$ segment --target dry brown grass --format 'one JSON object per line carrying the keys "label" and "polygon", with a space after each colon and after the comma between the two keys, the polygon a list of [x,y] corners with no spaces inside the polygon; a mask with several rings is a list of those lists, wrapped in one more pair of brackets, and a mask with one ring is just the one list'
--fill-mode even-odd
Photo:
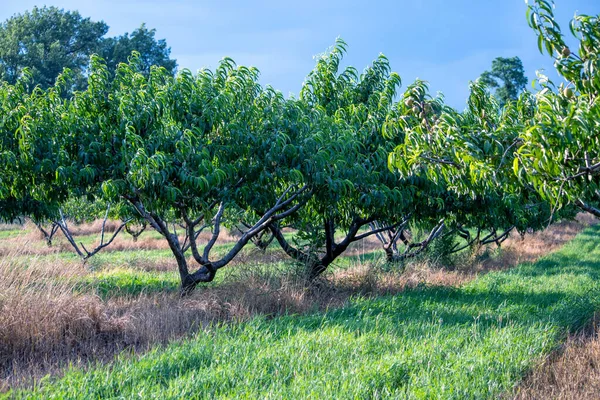
{"label": "dry brown grass", "polygon": [[[457,271],[446,271],[424,262],[410,264],[404,271],[373,268],[372,263],[358,262],[351,268],[332,272],[308,289],[299,271],[263,272],[249,268],[258,263],[276,261],[282,257],[280,253],[250,251],[237,261],[249,266],[215,287],[201,287],[191,296],[184,299],[173,293],[146,294],[135,297],[102,299],[92,294],[78,293],[69,282],[69,278],[83,276],[89,272],[77,262],[69,263],[51,256],[29,258],[27,268],[23,268],[23,255],[28,255],[26,246],[12,247],[12,253],[0,256],[0,391],[17,386],[26,386],[47,374],[59,374],[68,363],[84,367],[90,361],[107,361],[124,350],[130,350],[134,354],[191,334],[211,323],[246,320],[256,315],[274,316],[289,313],[300,314],[344,305],[353,295],[374,296],[397,293],[422,283],[437,285],[459,285],[488,270],[512,267],[522,261],[531,261],[566,242],[584,227],[587,221],[559,224],[542,233],[527,236],[524,241],[514,237],[507,241],[498,259],[463,265]],[[354,247],[351,252],[355,255],[374,250],[378,243],[373,241]],[[28,241],[30,237],[20,237],[20,241]]]}
{"label": "dry brown grass", "polygon": [[[94,221],[89,223],[75,224],[69,224],[69,229],[73,236],[80,236],[96,234],[100,233],[102,229],[103,221],[104,220],[98,219]],[[121,224],[121,221],[111,220],[107,220],[104,227],[105,233],[112,233],[116,231]]]}
{"label": "dry brown grass", "polygon": [[2,231],[6,231],[19,230],[24,228],[24,224],[14,222],[16,223],[0,223],[0,232]]}
{"label": "dry brown grass", "polygon": [[600,330],[599,319],[597,314],[591,324],[582,332],[570,336],[559,351],[555,352],[532,372],[519,387],[515,400],[559,399],[566,400],[596,400],[600,398],[600,339],[599,334]]}
{"label": "dry brown grass", "polygon": [[40,259],[32,260],[27,270],[16,266],[6,257],[0,264],[0,388],[6,390],[11,387],[29,385],[46,374],[59,374],[68,363],[84,367],[90,361],[107,361],[127,348],[137,354],[154,346],[187,336],[213,322],[242,321],[257,315],[276,315],[286,313],[301,313],[343,303],[350,293],[334,292],[328,293],[316,287],[308,291],[303,282],[292,274],[274,275],[249,271],[236,279],[212,288],[199,288],[192,296],[182,299],[177,294],[165,293],[103,300],[94,295],[76,293],[66,278],[86,274],[76,263],[62,265],[58,259],[53,263]]}

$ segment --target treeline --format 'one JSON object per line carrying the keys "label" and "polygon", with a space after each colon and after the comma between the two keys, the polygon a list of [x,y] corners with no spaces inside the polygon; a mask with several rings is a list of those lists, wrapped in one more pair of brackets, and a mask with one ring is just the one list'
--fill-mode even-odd
{"label": "treeline", "polygon": [[16,15],[0,24],[0,79],[14,84],[26,68],[29,70],[31,87],[38,86],[45,89],[53,85],[64,68],[68,68],[71,72],[70,84],[74,90],[84,90],[87,84],[86,76],[91,55],[98,54],[104,59],[110,72],[114,73],[119,63],[126,62],[132,51],[141,53],[139,71],[148,77],[151,66],[155,65],[163,67],[174,74],[177,66],[176,60],[170,59],[170,49],[164,39],[156,40],[154,29],[148,29],[144,23],[132,32],[113,37],[106,37],[109,27],[104,21],[93,21],[89,18],[84,18],[76,11],[72,12],[53,7],[35,7],[30,11]]}
{"label": "treeline", "polygon": [[[442,97],[432,97],[424,81],[413,82],[400,96],[401,80],[382,55],[361,73],[352,68],[339,68],[347,45],[341,40],[318,60],[297,98],[285,99],[279,91],[258,84],[258,70],[239,66],[226,57],[214,71],[202,70],[195,75],[185,70],[174,76],[168,68],[154,66],[147,72],[137,52],[113,71],[103,58],[93,56],[85,90],[65,95],[73,86],[73,74],[66,70],[52,87],[31,89],[32,74],[26,69],[15,83],[0,83],[0,217],[8,220],[27,215],[41,227],[49,222],[77,246],[70,233],[63,209],[77,201],[101,205],[103,217],[123,220],[120,229],[150,226],[163,236],[176,259],[184,294],[203,282],[209,282],[249,244],[275,240],[286,254],[305,265],[310,280],[320,275],[355,242],[374,235],[382,241],[389,261],[400,261],[420,254],[437,240],[450,238],[448,253],[492,243],[500,244],[513,231],[538,230],[557,219],[573,216],[579,208],[598,215],[600,156],[599,59],[600,23],[597,17],[576,16],[570,28],[582,45],[577,52],[567,48],[548,1],[538,0],[528,8],[528,20],[539,36],[540,48],[555,58],[558,71],[569,83],[558,88],[541,76],[537,94],[525,92],[502,107],[480,81],[473,83],[467,109],[461,113],[445,105]],[[213,251],[223,227],[241,232],[225,255]],[[110,243],[103,233],[98,249],[75,249],[84,260]],[[420,237],[409,233],[414,225],[428,232]],[[210,239],[200,244],[200,232],[211,231]],[[285,228],[294,228],[293,238],[285,234]]]}

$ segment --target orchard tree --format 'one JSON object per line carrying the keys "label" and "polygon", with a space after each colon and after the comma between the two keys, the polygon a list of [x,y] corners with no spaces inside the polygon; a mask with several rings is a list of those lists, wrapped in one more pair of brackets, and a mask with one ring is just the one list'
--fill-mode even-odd
{"label": "orchard tree", "polygon": [[[54,235],[60,230],[72,246],[76,254],[84,261],[88,259],[109,245],[125,225],[125,222],[109,237],[105,238],[105,229],[108,211],[104,215],[100,243],[89,250],[82,244],[77,244],[69,228],[63,209],[69,211],[69,205],[75,197],[84,195],[81,188],[64,180],[61,175],[62,166],[69,164],[68,132],[70,128],[68,124],[69,102],[62,96],[71,86],[70,76],[68,72],[59,76],[55,85],[43,91],[38,85],[31,93],[29,90],[32,77],[27,69],[14,86],[4,82],[0,82],[0,105],[2,109],[0,120],[0,155],[2,162],[0,168],[0,219],[11,220],[17,217],[29,217],[42,233],[47,244],[51,246]],[[71,169],[77,178],[84,179],[89,173],[89,169],[84,168],[80,170]],[[75,207],[78,213],[82,212],[79,208]],[[126,214],[122,210],[119,215]]]}
{"label": "orchard tree", "polygon": [[495,94],[501,107],[511,101],[516,101],[520,94],[525,88],[528,81],[525,75],[522,60],[518,57],[507,58],[499,57],[492,61],[492,67],[491,71],[485,71],[481,76],[481,81],[491,89],[495,89]]}
{"label": "orchard tree", "polygon": [[[274,223],[271,229],[278,243],[288,255],[306,265],[308,278],[312,280],[321,274],[354,243],[370,236],[390,231],[399,232],[406,228],[414,205],[414,195],[419,189],[408,180],[402,181],[397,173],[387,168],[387,157],[392,148],[382,134],[388,121],[396,116],[393,99],[400,84],[400,76],[391,72],[388,60],[381,55],[361,75],[352,67],[340,71],[340,65],[347,45],[339,38],[332,50],[318,58],[316,67],[308,76],[301,91],[299,101],[314,114],[320,116],[322,129],[317,133],[322,145],[315,155],[324,157],[325,165],[311,174],[310,181],[312,196],[306,206],[299,209],[289,220],[287,225],[297,229],[296,239],[287,240],[279,225]],[[393,137],[401,134],[393,124],[388,124],[387,135]]]}
{"label": "orchard tree", "polygon": [[[46,158],[59,149],[53,145],[52,135],[34,138],[27,126],[34,118],[41,122],[52,108],[46,100],[54,94],[53,90],[47,92],[37,89],[30,93],[28,89],[31,81],[31,72],[27,69],[13,86],[4,81],[0,83],[0,219],[9,221],[28,216],[43,235],[47,244],[51,247],[53,237],[58,230],[58,226],[52,222],[49,227],[44,227],[45,222],[56,214],[57,206],[56,198],[52,195],[53,189],[48,192],[43,189],[45,179],[52,178],[51,166],[47,170],[49,159],[44,165],[40,165],[38,157]],[[38,114],[41,105],[42,116]],[[34,182],[41,186],[34,188]]]}
{"label": "orchard tree", "polygon": [[13,85],[6,82],[0,82],[0,154],[1,160],[0,167],[0,218],[10,220],[20,216],[28,216],[35,220],[41,222],[56,215],[60,204],[68,195],[68,188],[56,182],[56,173],[61,155],[61,137],[57,133],[61,128],[54,116],[61,114],[64,109],[64,103],[61,97],[62,90],[69,84],[66,80],[60,79],[57,84],[46,91],[39,88],[29,91],[30,83],[33,78],[27,69],[23,76]]}
{"label": "orchard tree", "polygon": [[598,16],[576,15],[570,25],[571,34],[579,41],[577,50],[569,48],[554,17],[552,3],[544,0],[536,0],[528,6],[528,22],[538,35],[539,48],[554,58],[557,71],[567,81],[557,86],[545,77],[540,76],[541,89],[536,96],[535,117],[521,135],[522,143],[517,152],[514,166],[515,171],[522,180],[533,185],[543,197],[558,207],[574,204],[600,218],[600,72],[600,20]]}
{"label": "orchard tree", "polygon": [[[128,64],[120,64],[113,79],[105,64],[98,58],[93,59],[88,89],[75,95],[68,116],[69,130],[63,133],[68,137],[71,160],[57,171],[65,181],[94,193],[101,187],[105,199],[112,202],[123,200],[130,204],[145,221],[165,238],[177,262],[183,293],[189,293],[199,283],[212,281],[218,270],[226,266],[251,239],[273,223],[293,213],[306,202],[310,190],[303,182],[303,174],[292,168],[303,159],[296,159],[298,152],[288,146],[295,129],[309,129],[302,123],[301,111],[272,89],[264,89],[257,83],[258,71],[251,68],[237,67],[231,59],[224,59],[215,71],[203,70],[195,76],[184,70],[175,78],[165,68],[152,68],[148,78],[141,73],[142,65],[137,54]],[[225,225],[237,224],[240,213],[250,208],[259,212],[246,231],[226,254],[215,255],[213,249]],[[198,242],[200,233],[207,229],[211,230],[211,236],[202,249]],[[193,271],[187,259],[190,252],[192,260],[199,266]],[[88,170],[90,174],[83,176],[77,173],[81,170]],[[295,162],[288,168],[290,158]]]}
{"label": "orchard tree", "polygon": [[514,228],[523,234],[528,229],[539,229],[547,225],[551,212],[549,204],[541,199],[531,186],[521,184],[513,172],[515,153],[522,140],[519,134],[530,124],[534,114],[534,100],[530,94],[524,92],[516,102],[512,102],[501,108],[496,98],[487,91],[484,83],[479,81],[472,84],[467,110],[461,113],[447,107],[432,121],[424,121],[420,124],[410,126],[402,124],[407,136],[390,157],[390,164],[406,175],[422,175],[448,191],[440,212],[449,227],[464,242],[453,247],[450,251],[457,251],[467,247],[493,243],[500,244]]}

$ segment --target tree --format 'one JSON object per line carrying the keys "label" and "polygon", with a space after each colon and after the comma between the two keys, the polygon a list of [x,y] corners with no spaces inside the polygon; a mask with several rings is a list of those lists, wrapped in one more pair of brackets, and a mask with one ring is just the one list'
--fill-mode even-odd
{"label": "tree", "polygon": [[[571,27],[581,44],[577,55],[565,46],[548,1],[538,0],[528,9],[530,24],[538,31],[540,47],[555,56],[557,69],[569,82],[557,88],[548,80],[540,77],[541,90],[535,94],[523,91],[516,99],[502,106],[481,80],[472,84],[467,109],[461,113],[445,105],[441,96],[430,97],[426,82],[415,81],[397,101],[395,97],[401,81],[381,55],[360,75],[354,68],[339,69],[347,45],[341,40],[327,53],[318,58],[316,67],[308,76],[298,99],[284,99],[280,92],[258,85],[258,71],[224,58],[215,71],[203,70],[196,75],[184,70],[175,77],[167,68],[151,67],[148,73],[138,52],[126,63],[117,64],[114,74],[100,57],[93,57],[86,89],[66,98],[62,93],[70,87],[68,70],[49,89],[29,89],[32,76],[26,69],[14,85],[0,82],[0,216],[9,219],[24,215],[61,223],[60,230],[69,230],[60,210],[70,200],[83,198],[111,205],[111,213],[127,222],[133,213],[164,237],[177,263],[183,293],[188,293],[202,282],[209,282],[253,240],[258,243],[267,230],[291,258],[306,264],[308,278],[315,279],[354,243],[371,235],[380,236],[392,259],[403,259],[423,253],[438,238],[453,239],[449,252],[503,241],[514,230],[541,229],[553,220],[572,217],[576,206],[600,216],[600,127],[598,61],[595,49],[600,47],[600,24],[597,17],[577,16]],[[223,227],[243,230],[227,254],[214,254]],[[429,231],[421,242],[405,233],[409,223]],[[286,226],[298,232],[291,239],[282,233]],[[201,244],[200,232],[211,230],[210,238]],[[83,256],[96,252],[78,249]]]}
{"label": "tree", "polygon": [[62,130],[60,122],[56,117],[66,111],[61,96],[69,80],[58,79],[57,84],[45,91],[37,87],[31,93],[28,89],[33,78],[29,70],[25,70],[23,74],[14,85],[0,81],[0,219],[11,220],[19,216],[29,216],[36,221],[42,222],[57,215],[59,204],[68,197],[68,187],[56,181],[56,172],[61,154],[61,137],[56,133]]}
{"label": "tree", "polygon": [[[335,46],[328,52],[319,57],[315,68],[308,76],[301,91],[299,101],[321,120],[322,147],[317,154],[325,155],[324,164],[310,179],[313,195],[307,204],[290,217],[289,225],[298,231],[295,242],[286,239],[277,223],[272,224],[271,229],[278,243],[289,256],[307,265],[307,279],[312,280],[320,275],[354,243],[370,236],[392,230],[396,231],[405,229],[412,213],[418,215],[419,204],[428,209],[426,203],[436,200],[425,196],[418,198],[413,194],[421,191],[416,184],[409,179],[402,181],[397,173],[387,168],[386,159],[395,144],[383,137],[384,132],[388,138],[398,138],[402,135],[395,122],[401,115],[393,100],[400,83],[400,77],[391,71],[388,60],[381,54],[361,75],[352,67],[340,71],[340,64],[346,49],[346,43],[338,39]],[[407,247],[409,253],[416,248],[425,248],[425,243]]]}
{"label": "tree", "polygon": [[84,18],[76,11],[72,12],[53,7],[33,8],[32,10],[12,17],[0,25],[0,79],[14,84],[25,68],[29,68],[32,74],[31,87],[38,85],[44,89],[51,87],[59,75],[65,68],[71,71],[73,89],[80,90],[86,87],[90,56],[98,53],[107,60],[110,70],[113,74],[119,62],[126,62],[132,51],[140,52],[141,58],[140,71],[147,76],[151,65],[164,66],[171,74],[175,72],[176,64],[175,60],[169,59],[170,49],[164,40],[155,40],[155,29],[147,29],[144,24],[132,33],[113,38],[104,38],[109,28],[103,21],[95,22],[88,18]]}
{"label": "tree", "polygon": [[[435,120],[424,121],[420,124],[402,124],[406,137],[390,156],[390,165],[396,168],[405,176],[420,175],[446,190],[439,216],[444,218],[448,228],[464,241],[450,251],[456,251],[466,247],[494,243],[500,244],[514,228],[522,233],[529,229],[540,229],[547,226],[552,210],[549,203],[544,201],[531,186],[524,185],[513,172],[513,164],[516,157],[516,151],[522,140],[520,136],[533,119],[535,104],[531,94],[524,91],[516,102],[512,102],[501,108],[496,98],[487,92],[483,83],[479,81],[472,84],[467,109],[461,113],[446,106]],[[477,233],[473,236],[469,230],[473,230]]]}
{"label": "tree", "polygon": [[130,34],[126,33],[124,35],[112,38],[107,38],[102,40],[100,54],[106,61],[108,69],[114,73],[118,64],[127,61],[134,50],[140,54],[140,72],[147,76],[149,76],[151,66],[156,66],[163,67],[172,74],[175,74],[177,64],[175,60],[169,58],[170,54],[170,49],[164,39],[156,40],[155,37],[156,30],[147,28],[144,23]]}
{"label": "tree", "polygon": [[507,58],[499,57],[492,61],[492,70],[484,72],[481,77],[482,82],[490,88],[495,89],[495,93],[502,107],[510,101],[515,101],[518,97],[520,92],[524,89],[527,84],[527,79],[524,74],[524,70],[521,59],[518,57]]}
{"label": "tree", "polygon": [[66,68],[70,69],[75,75],[75,87],[81,87],[85,81],[84,76],[89,63],[89,56],[99,50],[99,43],[108,30],[108,26],[103,22],[95,22],[83,17],[77,12],[64,11],[55,7],[34,7],[32,11],[28,11],[20,15],[15,15],[0,25],[0,78],[14,84],[26,66],[30,68],[33,78],[33,85],[39,85],[44,89],[53,85],[58,75]]}
{"label": "tree", "polygon": [[[56,84],[43,91],[38,85],[30,92],[32,76],[27,68],[14,86],[0,81],[0,159],[3,161],[0,166],[0,219],[7,220],[25,216],[30,218],[43,235],[48,245],[52,245],[53,236],[60,230],[72,246],[76,254],[85,261],[109,245],[125,225],[125,221],[106,242],[103,223],[100,244],[88,251],[83,244],[76,244],[62,209],[74,209],[81,214],[82,208],[70,205],[76,197],[83,194],[81,187],[63,179],[65,166],[80,180],[89,179],[89,169],[84,167],[76,171],[67,161],[68,153],[67,145],[69,136],[64,134],[70,127],[64,123],[70,119],[65,117],[70,111],[69,104],[62,95],[71,87],[69,72],[58,76]],[[106,223],[110,206],[103,206],[107,210],[101,214],[97,210],[92,213],[97,216],[102,215]],[[112,216],[126,215],[126,210],[122,210]]]}
{"label": "tree", "polygon": [[[154,229],[164,237],[177,262],[183,293],[189,293],[199,283],[212,281],[218,270],[228,265],[252,238],[268,228],[270,224],[293,213],[306,202],[309,190],[302,182],[302,174],[296,168],[304,168],[303,163],[314,152],[316,144],[308,144],[306,153],[290,144],[297,130],[309,132],[310,126],[303,123],[301,110],[292,102],[287,102],[280,93],[259,87],[257,70],[236,66],[231,59],[223,59],[216,71],[202,70],[196,77],[186,70],[174,77],[164,68],[153,67],[148,78],[140,72],[140,61],[136,52],[128,64],[119,64],[114,78],[100,59],[94,57],[87,90],[76,93],[70,102],[70,110],[63,117],[69,128],[61,132],[67,142],[63,147],[68,154],[58,172],[60,178],[85,192],[113,203],[124,200]],[[213,250],[223,226],[239,224],[238,215],[251,206],[257,219],[250,222],[250,227],[226,254],[215,255]],[[212,230],[211,238],[200,247],[199,234],[208,228]],[[191,253],[192,260],[198,267],[193,270],[188,257]]]}
{"label": "tree", "polygon": [[572,204],[600,218],[600,102],[600,55],[597,50],[600,46],[600,16],[576,15],[570,25],[570,31],[579,43],[579,49],[569,49],[554,16],[552,3],[544,0],[537,0],[528,6],[527,14],[529,25],[537,32],[539,49],[554,58],[557,71],[567,81],[557,86],[541,74],[538,81],[542,88],[536,96],[535,118],[521,136],[522,144],[518,150],[515,162],[515,171],[521,179],[533,185],[543,197],[558,207],[566,207]]}

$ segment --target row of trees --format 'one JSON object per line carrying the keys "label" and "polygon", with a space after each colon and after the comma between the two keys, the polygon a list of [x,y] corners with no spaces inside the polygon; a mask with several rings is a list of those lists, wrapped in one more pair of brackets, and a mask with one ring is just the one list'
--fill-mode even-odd
{"label": "row of trees", "polygon": [[[490,243],[501,243],[512,230],[540,229],[553,220],[574,215],[574,206],[594,210],[592,202],[598,195],[596,171],[600,171],[598,150],[597,55],[600,26],[596,18],[578,16],[571,28],[583,43],[578,55],[567,50],[553,18],[551,4],[538,0],[530,7],[527,15],[571,86],[558,90],[542,79],[543,88],[536,95],[525,93],[502,107],[481,81],[473,83],[467,109],[462,114],[445,105],[442,97],[430,97],[426,82],[416,81],[399,97],[400,77],[392,72],[387,59],[381,55],[363,72],[339,67],[347,45],[340,39],[330,51],[319,57],[298,98],[286,99],[274,89],[258,85],[258,70],[239,66],[224,58],[215,71],[203,70],[195,75],[185,70],[174,76],[168,68],[153,67],[147,73],[138,53],[114,70],[101,57],[93,56],[86,89],[65,97],[73,84],[74,75],[66,70],[52,87],[29,90],[32,77],[26,70],[15,84],[0,83],[0,218],[9,219],[25,215],[40,223],[53,220],[69,239],[68,227],[60,209],[75,198],[112,205],[111,213],[123,220],[122,229],[132,221],[149,225],[163,236],[176,259],[184,294],[200,283],[212,281],[219,270],[229,264],[249,242],[260,243],[264,235],[271,235],[287,255],[306,265],[309,279],[319,276],[353,243],[372,235],[381,239],[390,261],[417,256],[439,237],[451,238],[450,252]],[[227,254],[216,254],[213,250],[224,228],[242,231]],[[406,232],[410,223],[428,231],[421,239]],[[98,249],[77,251],[84,259],[110,242],[103,239]],[[200,233],[210,229],[210,239],[200,244]],[[288,226],[297,232],[292,239],[283,232]]]}

